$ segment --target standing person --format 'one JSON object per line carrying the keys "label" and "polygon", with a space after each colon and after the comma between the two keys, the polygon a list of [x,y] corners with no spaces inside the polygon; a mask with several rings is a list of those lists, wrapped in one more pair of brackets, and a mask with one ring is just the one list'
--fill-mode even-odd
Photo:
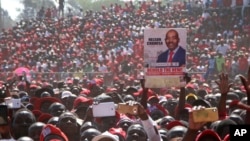
{"label": "standing person", "polygon": [[64,7],[65,1],[63,0],[59,0],[59,16],[60,18],[60,13],[62,13],[62,17],[64,17]]}
{"label": "standing person", "polygon": [[170,29],[166,34],[165,38],[165,42],[167,46],[168,50],[167,50],[159,55],[157,59],[157,63],[163,63],[167,62],[172,63],[172,62],[177,64],[173,65],[173,66],[182,67],[180,66],[185,66],[186,60],[186,51],[183,47],[179,46],[180,39],[177,31],[173,29]]}
{"label": "standing person", "polygon": [[220,53],[224,56],[229,52],[230,48],[230,46],[229,45],[225,43],[224,39],[221,39],[219,42],[218,46],[216,48],[216,52],[219,53]]}
{"label": "standing person", "polygon": [[240,54],[238,60],[239,65],[239,69],[238,70],[241,75],[245,76],[247,74],[248,66],[248,61],[246,56],[244,55],[246,54]]}
{"label": "standing person", "polygon": [[215,60],[216,65],[216,69],[218,74],[223,72],[225,69],[225,59],[223,55],[221,54],[223,53],[218,53],[218,55]]}
{"label": "standing person", "polygon": [[205,78],[206,80],[210,77],[208,76],[213,76],[214,73],[216,69],[215,63],[216,65],[216,60],[213,53],[212,55],[211,53],[211,56],[208,61],[207,71],[206,72],[204,76],[204,80]]}
{"label": "standing person", "polygon": [[238,73],[239,75],[239,67],[238,56],[234,56],[232,61],[231,70],[231,74],[230,72],[231,75],[229,76],[233,77],[237,75]]}

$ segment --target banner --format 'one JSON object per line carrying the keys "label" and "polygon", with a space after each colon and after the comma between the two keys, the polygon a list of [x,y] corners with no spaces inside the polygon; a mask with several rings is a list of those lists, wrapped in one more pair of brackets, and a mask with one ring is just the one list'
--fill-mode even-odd
{"label": "banner", "polygon": [[157,29],[145,29],[144,32],[144,67],[145,83],[145,87],[150,88],[159,88],[174,87],[182,85],[184,81],[183,79],[184,73],[186,69],[186,44],[187,32],[185,28],[159,28]]}

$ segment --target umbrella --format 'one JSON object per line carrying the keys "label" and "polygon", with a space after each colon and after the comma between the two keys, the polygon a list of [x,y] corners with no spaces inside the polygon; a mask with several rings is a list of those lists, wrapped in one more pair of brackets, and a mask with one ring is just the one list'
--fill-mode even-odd
{"label": "umbrella", "polygon": [[26,75],[30,75],[30,70],[28,68],[24,67],[20,67],[16,69],[15,68],[14,73],[19,76],[23,76],[23,74],[25,71]]}

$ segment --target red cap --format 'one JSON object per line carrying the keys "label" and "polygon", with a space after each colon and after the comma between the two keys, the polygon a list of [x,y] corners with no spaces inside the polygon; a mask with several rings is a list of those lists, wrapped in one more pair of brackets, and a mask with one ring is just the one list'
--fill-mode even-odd
{"label": "red cap", "polygon": [[93,101],[94,100],[81,96],[77,97],[74,101],[73,106],[74,109],[80,105],[81,103],[85,103],[89,105],[91,105]]}
{"label": "red cap", "polygon": [[103,79],[99,78],[96,78],[95,81],[98,86],[101,86],[103,83]]}
{"label": "red cap", "polygon": [[39,87],[35,84],[33,84],[29,86],[31,87],[29,88],[34,88],[35,89]]}
{"label": "red cap", "polygon": [[48,124],[44,126],[41,132],[40,137],[40,141],[44,141],[47,136],[52,135],[57,135],[63,138],[65,140],[63,141],[68,141],[68,139],[66,135],[60,130],[61,129],[51,124]]}
{"label": "red cap", "polygon": [[[153,90],[149,89],[148,90],[148,94],[147,92],[148,97],[153,96],[155,96],[155,92]],[[134,96],[138,96],[142,94],[143,90],[141,89],[137,92],[133,93]]]}
{"label": "red cap", "polygon": [[115,127],[109,129],[109,131],[110,133],[115,135],[122,136],[125,140],[126,134],[126,132],[121,128],[113,128]]}
{"label": "red cap", "polygon": [[166,127],[167,130],[169,130],[176,126],[184,126],[185,128],[185,125],[179,121],[178,120],[174,120],[174,121],[169,122]]}
{"label": "red cap", "polygon": [[112,87],[106,89],[107,94],[109,92],[116,92],[118,90],[115,88],[110,88]]}
{"label": "red cap", "polygon": [[173,96],[170,94],[166,94],[164,95],[167,100],[172,99],[173,99]]}
{"label": "red cap", "polygon": [[58,99],[54,97],[42,97],[44,98],[39,98],[39,99],[35,101],[36,102],[31,104],[34,104],[34,109],[36,110],[40,110],[43,103],[46,102],[50,102],[52,105],[52,103],[57,102],[62,103],[61,100]]}
{"label": "red cap", "polygon": [[82,92],[81,90],[80,94],[89,95],[90,94],[90,90],[88,89],[84,89],[86,88],[82,89]]}
{"label": "red cap", "polygon": [[39,123],[40,122],[47,123],[47,121],[53,116],[50,114],[46,113],[42,113],[38,118]]}
{"label": "red cap", "polygon": [[32,112],[36,118],[37,120],[40,116],[41,114],[42,116],[42,112],[39,110],[32,110]]}
{"label": "red cap", "polygon": [[147,101],[149,101],[153,99],[157,99],[159,102],[159,98],[155,95],[151,95],[153,96],[148,97]]}
{"label": "red cap", "polygon": [[196,141],[200,141],[203,137],[207,136],[211,136],[209,137],[213,136],[216,140],[217,138],[217,141],[221,141],[221,139],[219,135],[217,133],[210,129],[206,129],[208,130],[205,130],[198,134],[195,140]]}

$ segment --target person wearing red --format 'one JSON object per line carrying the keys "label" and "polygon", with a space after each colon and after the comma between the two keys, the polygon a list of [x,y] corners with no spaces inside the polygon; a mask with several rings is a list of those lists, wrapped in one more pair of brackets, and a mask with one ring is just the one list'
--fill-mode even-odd
{"label": "person wearing red", "polygon": [[246,74],[248,68],[248,64],[247,66],[248,62],[248,61],[246,57],[244,56],[246,55],[241,54],[239,57],[238,61],[239,65],[239,73],[243,75],[247,75]]}

